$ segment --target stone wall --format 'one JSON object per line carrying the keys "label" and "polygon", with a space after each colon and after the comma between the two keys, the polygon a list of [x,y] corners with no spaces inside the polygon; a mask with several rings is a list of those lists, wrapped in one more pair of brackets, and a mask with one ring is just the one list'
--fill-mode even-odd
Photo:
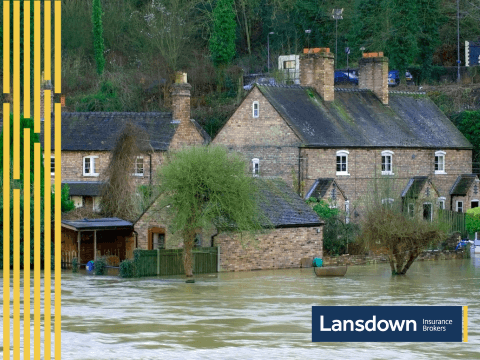
{"label": "stone wall", "polygon": [[[224,145],[230,150],[243,154],[252,172],[252,159],[259,158],[259,176],[276,176],[280,177],[293,186],[295,180],[298,184],[299,150],[300,141],[293,131],[258,89],[254,88],[231,117],[211,143],[215,145]],[[254,101],[259,103],[259,116],[254,119],[252,108]]]}
{"label": "stone wall", "polygon": [[[450,199],[449,192],[451,187],[459,175],[465,173],[471,173],[471,150],[445,150],[445,174],[435,174],[434,161],[436,149],[419,149],[391,148],[379,149],[349,148],[347,149],[302,149],[301,153],[303,166],[302,173],[306,191],[311,187],[317,178],[335,178],[338,183],[350,201],[356,201],[371,191],[375,179],[388,179],[393,177],[389,175],[381,175],[381,153],[384,149],[393,151],[392,160],[392,167],[395,181],[393,193],[399,196],[407,184],[410,178],[416,176],[428,176],[441,196],[446,198],[446,208],[450,209]],[[336,175],[336,154],[338,150],[349,150],[348,161],[348,175]]]}
{"label": "stone wall", "polygon": [[267,233],[257,236],[255,242],[246,247],[242,246],[239,235],[224,234],[220,234],[215,237],[214,246],[220,246],[221,259],[220,263],[222,271],[233,271],[258,270],[288,268],[299,268],[303,259],[307,258],[310,263],[312,262],[314,257],[322,257],[323,253],[323,227],[302,227],[300,228],[285,228],[275,229]]}

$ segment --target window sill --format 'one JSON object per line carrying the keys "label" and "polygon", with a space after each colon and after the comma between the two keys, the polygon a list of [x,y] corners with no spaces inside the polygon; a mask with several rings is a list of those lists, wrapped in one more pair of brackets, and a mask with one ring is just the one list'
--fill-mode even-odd
{"label": "window sill", "polygon": [[347,172],[336,172],[336,175],[339,176],[349,176],[351,175]]}
{"label": "window sill", "polygon": [[381,174],[384,175],[394,175],[394,173],[390,171],[382,171]]}
{"label": "window sill", "polygon": [[435,170],[435,175],[441,175],[446,174],[444,175],[448,174],[444,171]]}
{"label": "window sill", "polygon": [[133,173],[133,176],[138,177],[144,177],[144,174],[139,174],[135,173],[134,175]]}
{"label": "window sill", "polygon": [[89,174],[85,174],[84,172],[83,176],[86,177],[98,177],[99,175],[99,173]]}

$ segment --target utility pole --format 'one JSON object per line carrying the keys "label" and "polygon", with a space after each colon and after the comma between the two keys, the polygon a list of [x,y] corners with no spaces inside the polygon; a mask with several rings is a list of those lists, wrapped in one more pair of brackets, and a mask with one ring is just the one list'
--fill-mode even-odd
{"label": "utility pole", "polygon": [[332,12],[332,16],[336,23],[336,32],[335,30],[336,35],[335,54],[335,66],[337,66],[337,61],[338,43],[338,21],[339,19],[343,19],[342,12],[343,12],[343,8],[341,9],[333,9]]}
{"label": "utility pole", "polygon": [[269,36],[275,34],[274,32],[269,32],[267,36],[267,49],[268,55],[267,64],[268,74],[270,74],[270,59],[269,42]]}

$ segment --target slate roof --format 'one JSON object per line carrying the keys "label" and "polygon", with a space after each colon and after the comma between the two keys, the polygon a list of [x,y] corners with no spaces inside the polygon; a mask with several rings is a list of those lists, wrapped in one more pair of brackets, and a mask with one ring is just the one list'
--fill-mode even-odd
{"label": "slate roof", "polygon": [[[113,149],[117,137],[129,121],[143,129],[148,135],[153,150],[158,151],[167,151],[174,134],[178,126],[178,121],[173,121],[171,113],[162,112],[62,112],[62,150],[67,151],[109,151]],[[206,143],[211,139],[208,135],[195,120],[191,120],[204,138]],[[54,119],[52,113],[52,151],[54,148]],[[41,141],[43,145],[44,135],[42,126]]]}
{"label": "slate roof", "polygon": [[260,197],[259,198],[259,204],[260,208],[269,220],[275,228],[286,227],[318,226],[324,223],[312,209],[307,205],[303,199],[299,196],[280,178],[257,178],[256,183],[259,188]]}
{"label": "slate roof", "polygon": [[318,178],[314,183],[310,189],[305,196],[305,200],[311,197],[314,197],[318,199],[322,199],[332,184],[333,183],[335,183],[337,188],[341,193],[345,200],[349,200],[341,188],[338,185],[334,178]]}
{"label": "slate roof", "polygon": [[85,219],[79,220],[62,220],[62,224],[67,226],[65,227],[72,228],[77,231],[82,230],[119,230],[121,229],[126,230],[133,229],[133,225],[131,222],[117,218],[111,218],[89,219]]}
{"label": "slate roof", "polygon": [[428,182],[428,177],[426,176],[417,176],[409,179],[409,181],[407,185],[401,194],[402,198],[417,199],[420,193],[426,182]]}
{"label": "slate roof", "polygon": [[453,124],[428,97],[397,94],[389,94],[389,106],[384,106],[371,91],[335,92],[335,102],[324,102],[314,89],[295,85],[285,86],[255,85],[285,120],[301,140],[305,147],[331,148],[366,147],[407,147],[444,149],[451,148],[472,149],[472,145],[468,141]]}
{"label": "slate roof", "polygon": [[100,196],[103,184],[102,182],[92,182],[84,181],[86,182],[76,181],[71,181],[67,182],[62,182],[62,187],[67,184],[69,187],[69,196]]}
{"label": "slate roof", "polygon": [[457,178],[450,191],[450,195],[455,196],[466,196],[470,188],[477,178],[478,177],[474,174],[462,174],[457,177]]}

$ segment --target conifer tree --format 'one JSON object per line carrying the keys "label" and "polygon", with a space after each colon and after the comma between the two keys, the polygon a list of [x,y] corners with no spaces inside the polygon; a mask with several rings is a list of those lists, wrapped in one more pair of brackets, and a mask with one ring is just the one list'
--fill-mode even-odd
{"label": "conifer tree", "polygon": [[213,13],[214,22],[212,35],[210,39],[209,46],[213,62],[217,67],[221,66],[225,66],[229,64],[235,55],[235,48],[236,28],[235,15],[233,7],[234,0],[218,0]]}

